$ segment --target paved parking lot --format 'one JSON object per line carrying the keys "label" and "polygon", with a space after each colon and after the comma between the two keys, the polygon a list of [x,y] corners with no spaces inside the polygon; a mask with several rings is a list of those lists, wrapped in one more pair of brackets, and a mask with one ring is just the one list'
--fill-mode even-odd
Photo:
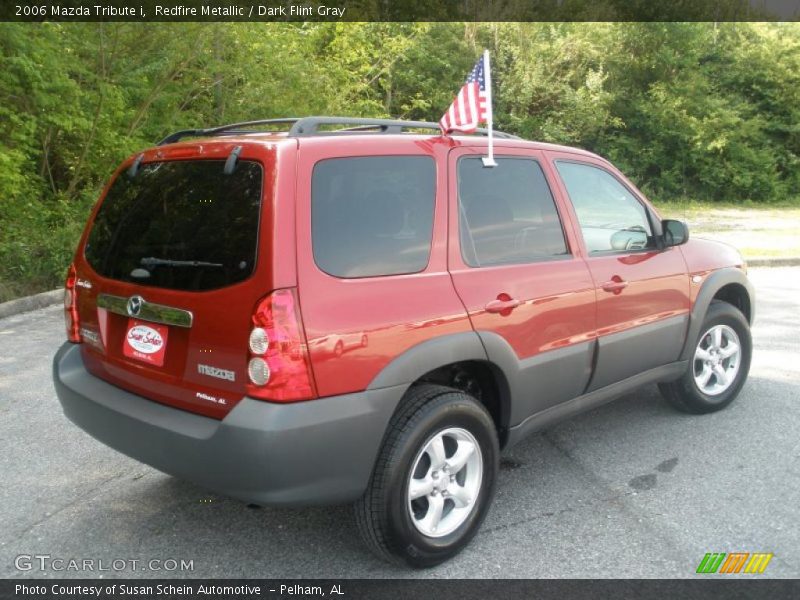
{"label": "paved parking lot", "polygon": [[[127,568],[118,575],[218,577],[691,577],[705,552],[774,552],[764,576],[800,577],[800,337],[800,268],[752,269],[751,275],[759,295],[754,333],[756,348],[749,382],[735,404],[718,414],[696,417],[673,412],[651,387],[559,425],[524,442],[504,459],[496,501],[483,527],[467,550],[450,562],[429,571],[412,572],[385,565],[362,548],[348,507],[317,509],[253,509],[169,477],[114,452],[74,427],[62,414],[50,381],[50,358],[64,337],[61,310],[54,307],[0,320],[0,473],[0,577],[84,576],[93,574],[37,569],[17,571],[14,559],[20,555],[49,555],[53,558],[140,561],[135,572]],[[192,572],[139,570],[152,560],[193,560]]]}

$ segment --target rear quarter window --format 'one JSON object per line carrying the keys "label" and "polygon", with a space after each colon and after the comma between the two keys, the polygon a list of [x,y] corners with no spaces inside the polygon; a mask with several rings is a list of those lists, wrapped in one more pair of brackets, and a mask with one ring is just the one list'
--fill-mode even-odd
{"label": "rear quarter window", "polygon": [[263,173],[261,165],[252,161],[239,161],[232,175],[223,174],[224,160],[154,162],[142,165],[134,178],[122,171],[111,186],[96,216],[84,251],[87,261],[98,274],[108,278],[150,286],[187,291],[201,291],[225,287],[247,279],[253,272],[256,259]]}
{"label": "rear quarter window", "polygon": [[317,266],[326,273],[341,278],[353,278],[414,273],[424,270],[428,263],[431,245],[435,197],[435,165],[432,158],[419,156],[382,156],[328,159],[319,162],[313,169],[311,206],[313,255]]}

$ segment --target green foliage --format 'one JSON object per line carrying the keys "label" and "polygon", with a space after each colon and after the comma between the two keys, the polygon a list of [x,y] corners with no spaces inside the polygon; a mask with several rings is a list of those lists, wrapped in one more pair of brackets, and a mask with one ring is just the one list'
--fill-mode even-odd
{"label": "green foliage", "polygon": [[[484,46],[492,51],[497,127],[533,139],[580,146],[609,157],[648,193],[665,202],[689,197],[728,203],[785,203],[800,197],[800,29],[796,23],[381,23],[166,24],[106,23],[0,24],[0,299],[59,285],[90,209],[115,166],[128,155],[177,129],[273,116],[336,114],[438,120]],[[596,5],[575,0],[563,5],[572,11],[626,11],[631,3]]]}

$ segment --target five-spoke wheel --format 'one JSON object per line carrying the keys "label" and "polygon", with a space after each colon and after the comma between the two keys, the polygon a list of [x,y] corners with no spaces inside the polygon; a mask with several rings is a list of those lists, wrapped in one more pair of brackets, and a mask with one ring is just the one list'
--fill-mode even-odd
{"label": "five-spoke wheel", "polygon": [[362,537],[375,553],[387,559],[417,567],[433,566],[457,554],[475,534],[485,515],[491,502],[499,465],[499,448],[495,424],[486,409],[475,397],[453,388],[430,384],[422,384],[411,388],[391,423],[366,492],[356,506],[356,517]]}
{"label": "five-spoke wheel", "polygon": [[694,356],[694,375],[695,381],[700,391],[711,396],[717,395],[727,390],[736,378],[740,366],[741,343],[738,336],[733,328],[727,325],[721,324],[712,327],[701,337],[697,345]]}
{"label": "five-spoke wheel", "polygon": [[434,434],[417,457],[412,469],[408,490],[408,508],[414,524],[422,534],[432,537],[442,537],[452,532],[466,520],[475,505],[475,500],[480,489],[483,473],[481,452],[478,442],[469,431],[459,428],[449,428]]}
{"label": "five-spoke wheel", "polygon": [[749,324],[742,312],[727,302],[713,301],[708,309],[695,342],[686,373],[679,380],[659,384],[659,388],[666,399],[679,410],[697,414],[713,412],[722,409],[733,401],[738,394],[746,379],[749,370],[752,346]]}

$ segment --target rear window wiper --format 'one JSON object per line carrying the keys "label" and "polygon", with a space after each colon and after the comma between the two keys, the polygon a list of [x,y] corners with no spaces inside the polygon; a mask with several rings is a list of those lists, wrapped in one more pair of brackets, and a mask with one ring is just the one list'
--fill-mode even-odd
{"label": "rear window wiper", "polygon": [[200,268],[204,267],[217,268],[222,268],[224,264],[203,261],[189,260],[177,260],[152,257],[144,257],[140,259],[140,265],[147,267],[163,266],[182,267],[191,267]]}

